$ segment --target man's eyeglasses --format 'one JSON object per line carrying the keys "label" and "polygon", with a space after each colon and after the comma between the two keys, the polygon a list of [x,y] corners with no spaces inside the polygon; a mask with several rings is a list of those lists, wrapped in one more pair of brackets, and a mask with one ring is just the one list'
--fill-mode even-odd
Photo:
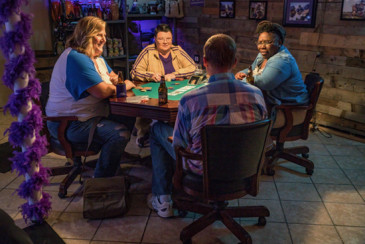
{"label": "man's eyeglasses", "polygon": [[255,43],[257,46],[264,45],[269,45],[274,43],[276,41],[274,40],[264,40],[266,41],[262,41],[258,42],[260,41],[255,41]]}

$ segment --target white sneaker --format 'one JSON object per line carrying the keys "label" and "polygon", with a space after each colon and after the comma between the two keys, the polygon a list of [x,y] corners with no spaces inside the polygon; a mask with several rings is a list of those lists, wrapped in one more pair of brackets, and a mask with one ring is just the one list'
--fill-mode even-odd
{"label": "white sneaker", "polygon": [[165,218],[171,217],[173,216],[172,201],[163,201],[162,203],[158,196],[154,196],[152,193],[148,195],[147,200],[147,204],[150,209],[156,211],[159,216]]}

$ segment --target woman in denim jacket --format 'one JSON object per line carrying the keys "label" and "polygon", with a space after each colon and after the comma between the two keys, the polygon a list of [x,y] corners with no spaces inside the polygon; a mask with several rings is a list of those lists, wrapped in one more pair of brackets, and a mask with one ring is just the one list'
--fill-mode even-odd
{"label": "woman in denim jacket", "polygon": [[[283,44],[284,42],[286,33],[284,29],[281,25],[267,21],[261,21],[257,27],[256,32],[259,36],[256,43],[259,53],[252,64],[254,82],[253,80],[252,84],[258,87],[262,90],[266,92],[266,97],[268,106],[279,105],[282,103],[299,104],[304,104],[308,103],[308,93],[295,59]],[[249,71],[247,68],[235,74],[236,79],[246,81],[246,77]]]}

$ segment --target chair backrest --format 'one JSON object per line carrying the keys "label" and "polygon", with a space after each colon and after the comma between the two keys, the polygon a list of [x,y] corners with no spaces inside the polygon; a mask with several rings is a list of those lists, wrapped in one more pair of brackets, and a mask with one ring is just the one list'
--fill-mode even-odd
{"label": "chair backrest", "polygon": [[42,114],[46,116],[45,109],[49,96],[50,82],[41,82],[41,94],[39,98],[40,105],[42,110]]}
{"label": "chair backrest", "polygon": [[[284,127],[277,128],[273,128],[271,134],[276,141],[280,143],[284,143],[286,141],[292,141],[300,139],[307,139],[309,134],[309,126],[323,85],[324,81],[319,75],[318,73],[309,73],[306,77],[304,81],[309,95],[309,104],[304,106],[300,105],[296,106],[292,105],[288,108],[285,109],[289,111],[285,116],[285,120],[294,122],[295,120],[294,116],[300,116],[302,119],[300,123],[293,126],[291,123],[285,123]],[[286,107],[285,106],[278,106],[280,107]],[[284,108],[278,108],[282,110]],[[284,110],[284,114],[286,113]]]}
{"label": "chair backrest", "polygon": [[[257,177],[261,172],[266,139],[269,133],[270,124],[271,120],[263,120],[257,122],[239,125],[208,125],[202,128],[201,132],[202,140],[202,149],[204,169],[203,177],[204,183],[204,195],[211,200],[216,193],[213,189],[219,188],[221,184],[229,186],[225,194],[231,195],[233,198],[247,192],[252,195],[257,194]],[[247,189],[247,182],[253,182],[252,189]]]}
{"label": "chair backrest", "polygon": [[307,112],[304,122],[304,130],[306,133],[300,138],[305,139],[309,138],[308,137],[308,135],[310,120],[311,120],[318,100],[323,86],[324,81],[322,77],[320,77],[318,73],[309,73],[305,78],[305,82],[309,96],[309,105],[310,107]]}

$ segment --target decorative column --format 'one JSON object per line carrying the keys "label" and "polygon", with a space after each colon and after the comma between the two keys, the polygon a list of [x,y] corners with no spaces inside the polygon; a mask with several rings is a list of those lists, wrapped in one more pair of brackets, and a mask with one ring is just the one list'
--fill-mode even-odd
{"label": "decorative column", "polygon": [[40,132],[42,128],[42,115],[40,107],[33,102],[39,99],[41,90],[39,81],[35,77],[34,59],[34,54],[28,42],[31,35],[31,16],[23,13],[20,10],[22,3],[28,3],[28,0],[0,0],[0,26],[6,25],[0,40],[0,47],[6,60],[4,72],[2,79],[4,84],[15,92],[10,97],[8,102],[4,108],[4,113],[9,112],[13,116],[18,116],[18,121],[12,123],[11,126],[4,132],[9,134],[9,141],[13,148],[19,148],[14,153],[12,168],[16,171],[19,176],[24,176],[26,181],[23,181],[17,190],[18,195],[27,200],[20,208],[25,221],[31,220],[32,222],[39,223],[44,220],[51,208],[50,195],[46,193],[42,192],[43,185],[48,183],[49,176],[47,169],[40,164],[42,156],[47,153],[45,136],[41,136]]}

